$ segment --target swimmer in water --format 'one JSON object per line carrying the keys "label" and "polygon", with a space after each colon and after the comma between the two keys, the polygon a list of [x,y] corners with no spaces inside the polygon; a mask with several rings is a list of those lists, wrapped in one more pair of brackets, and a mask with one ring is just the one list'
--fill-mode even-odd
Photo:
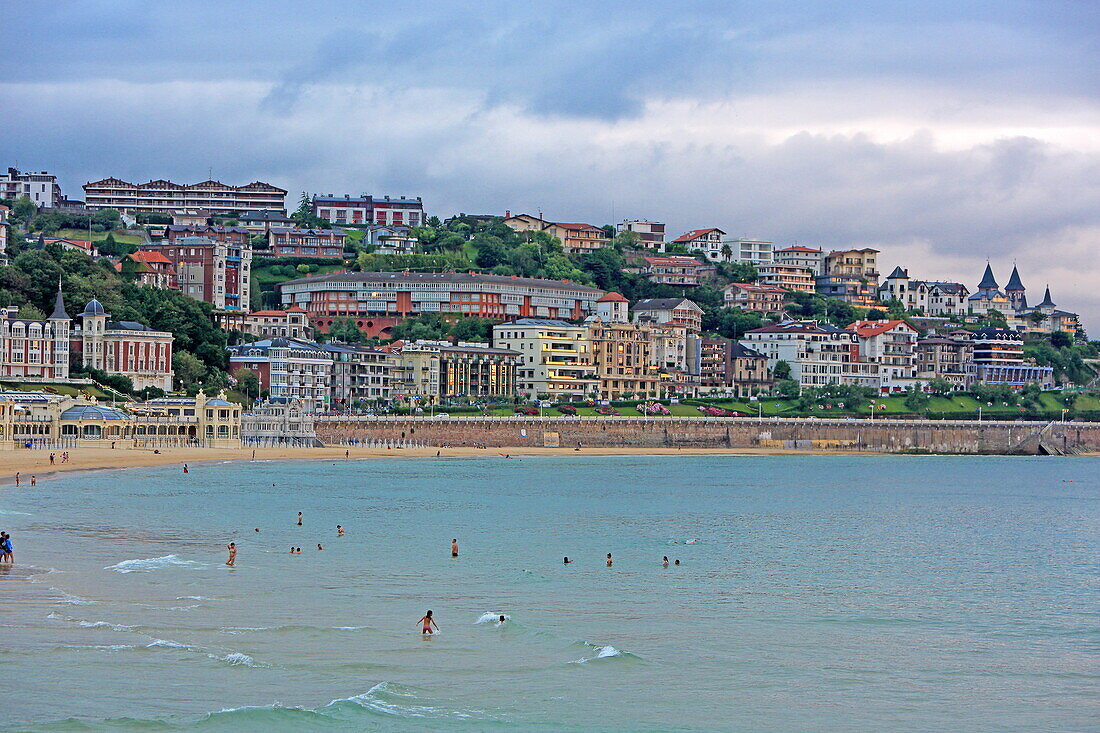
{"label": "swimmer in water", "polygon": [[608,553],[606,557],[606,565],[609,567],[613,566],[612,565],[612,554]]}
{"label": "swimmer in water", "polygon": [[452,558],[457,558],[459,554],[459,550],[458,546],[457,539],[452,539],[451,550],[451,554]]}
{"label": "swimmer in water", "polygon": [[227,546],[229,553],[228,559],[225,564],[228,566],[232,567],[235,565],[235,561],[237,550],[234,542],[230,542]]}
{"label": "swimmer in water", "polygon": [[323,550],[323,548],[321,544],[319,543],[317,544],[317,548],[319,551]]}
{"label": "swimmer in water", "polygon": [[432,611],[428,610],[425,615],[417,623],[422,625],[422,635],[433,635],[432,627],[434,626],[436,630],[440,630],[438,626],[435,622],[432,616]]}
{"label": "swimmer in water", "polygon": [[299,511],[297,517],[297,526],[302,526],[303,524],[303,515],[301,511]]}
{"label": "swimmer in water", "polygon": [[503,625],[506,621],[506,616],[502,614],[502,615],[499,616],[498,625]]}
{"label": "swimmer in water", "polygon": [[337,525],[338,536],[342,537],[343,535],[344,537],[345,532],[341,525]]}
{"label": "swimmer in water", "polygon": [[569,564],[572,562],[567,556],[563,558],[563,564]]}
{"label": "swimmer in water", "polygon": [[678,566],[681,564],[679,559],[676,559],[674,564],[677,566]]}
{"label": "swimmer in water", "polygon": [[295,550],[296,548],[292,546],[290,549],[289,553],[293,555],[294,554],[296,554]]}
{"label": "swimmer in water", "polygon": [[254,530],[257,534],[258,532],[259,534],[260,530],[259,528],[255,528]]}
{"label": "swimmer in water", "polygon": [[662,566],[666,568],[669,566],[669,560],[667,556],[663,556]]}

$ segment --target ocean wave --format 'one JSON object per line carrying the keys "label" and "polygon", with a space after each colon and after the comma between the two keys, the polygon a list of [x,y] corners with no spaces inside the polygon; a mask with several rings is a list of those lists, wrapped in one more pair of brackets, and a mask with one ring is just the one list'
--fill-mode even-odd
{"label": "ocean wave", "polygon": [[310,632],[315,633],[322,632],[376,630],[373,626],[337,626],[327,627],[307,625],[281,625],[279,626],[255,627],[224,627],[217,629],[218,633],[233,635],[267,632],[272,633],[297,633]]}
{"label": "ocean wave", "polygon": [[120,573],[126,573],[157,570],[173,566],[205,567],[204,563],[180,559],[178,555],[173,554],[154,558],[126,560],[111,566],[105,567],[104,570],[113,570]]}
{"label": "ocean wave", "polygon": [[162,648],[181,649],[194,651],[194,648],[184,644],[170,640],[155,638],[150,643],[145,645],[145,648],[149,649]]}
{"label": "ocean wave", "polygon": [[58,602],[70,605],[91,605],[98,602],[87,599],[62,591],[58,591],[62,597]]}
{"label": "ocean wave", "polygon": [[491,623],[495,623],[499,625],[499,620],[501,616],[504,616],[505,620],[511,621],[511,615],[499,612],[484,612],[473,624],[478,625]]}
{"label": "ocean wave", "polygon": [[11,510],[0,510],[0,515],[11,516],[34,516],[30,513]]}
{"label": "ocean wave", "polygon": [[256,668],[266,666],[256,662],[254,658],[246,654],[238,652],[232,652],[220,657],[216,655],[207,655],[212,658],[225,663],[231,666],[242,666]]}
{"label": "ocean wave", "polygon": [[637,655],[620,650],[611,645],[598,645],[587,642],[579,642],[579,644],[595,653],[570,662],[570,664],[585,664],[601,660],[618,660],[622,661],[631,660],[638,660]]}

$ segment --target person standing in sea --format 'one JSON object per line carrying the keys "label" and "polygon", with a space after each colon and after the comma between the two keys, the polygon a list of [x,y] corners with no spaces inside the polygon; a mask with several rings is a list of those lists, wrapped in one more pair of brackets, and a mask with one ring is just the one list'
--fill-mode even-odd
{"label": "person standing in sea", "polygon": [[303,513],[299,510],[297,517],[297,526],[302,526],[303,524]]}
{"label": "person standing in sea", "polygon": [[434,626],[436,630],[440,630],[438,626],[435,622],[432,616],[432,611],[428,610],[425,615],[417,623],[422,625],[422,635],[433,635],[432,627]]}
{"label": "person standing in sea", "polygon": [[5,532],[0,532],[0,562],[14,563],[13,548],[9,533]]}
{"label": "person standing in sea", "polygon": [[452,558],[457,558],[459,554],[459,549],[457,539],[452,539],[451,550],[451,554]]}
{"label": "person standing in sea", "polygon": [[228,559],[225,564],[231,567],[235,566],[235,560],[237,552],[237,549],[234,542],[230,542],[227,546],[229,553]]}
{"label": "person standing in sea", "polygon": [[607,553],[606,560],[606,566],[611,568],[613,563],[612,559],[612,555],[611,553]]}

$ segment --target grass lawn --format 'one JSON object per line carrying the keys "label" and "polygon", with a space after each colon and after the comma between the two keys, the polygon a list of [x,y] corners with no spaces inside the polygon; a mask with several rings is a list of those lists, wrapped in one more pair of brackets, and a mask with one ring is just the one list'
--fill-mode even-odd
{"label": "grass lawn", "polygon": [[[82,229],[60,229],[56,237],[65,239],[88,240],[95,242],[106,240],[108,232],[92,232]],[[128,233],[124,230],[118,230],[111,232],[116,242],[138,245],[144,244],[145,240],[140,235]]]}

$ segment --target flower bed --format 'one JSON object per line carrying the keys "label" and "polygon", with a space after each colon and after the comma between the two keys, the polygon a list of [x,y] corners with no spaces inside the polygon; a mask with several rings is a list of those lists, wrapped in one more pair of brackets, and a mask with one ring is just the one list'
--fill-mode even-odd
{"label": "flower bed", "polygon": [[537,408],[530,406],[515,407],[515,413],[526,416],[536,416],[539,414],[539,410]]}
{"label": "flower bed", "polygon": [[621,413],[615,408],[611,406],[607,405],[603,405],[595,408],[595,412],[600,415],[609,416],[619,416]]}
{"label": "flower bed", "polygon": [[738,412],[712,406],[701,406],[697,408],[704,416],[715,417],[739,417],[744,415]]}
{"label": "flower bed", "polygon": [[666,416],[671,415],[671,412],[662,404],[658,402],[653,402],[651,403],[643,403],[636,405],[636,409],[645,415],[659,415]]}
{"label": "flower bed", "polygon": [[564,415],[576,415],[577,411],[576,407],[568,404],[560,404],[555,406],[555,409],[560,413]]}

